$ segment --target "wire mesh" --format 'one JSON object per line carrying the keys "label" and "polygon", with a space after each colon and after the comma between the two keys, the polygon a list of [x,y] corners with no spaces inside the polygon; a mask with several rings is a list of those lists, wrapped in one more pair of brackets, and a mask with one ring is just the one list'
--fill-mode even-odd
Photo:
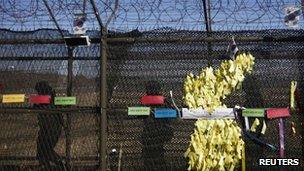
{"label": "wire mesh", "polygon": [[[159,120],[148,117],[132,117],[127,115],[126,107],[140,105],[139,99],[145,94],[145,82],[153,80],[159,82],[162,87],[161,93],[167,97],[172,89],[178,106],[183,108],[182,91],[182,86],[185,75],[191,72],[197,73],[209,64],[218,67],[226,50],[228,42],[219,41],[211,42],[211,51],[207,48],[208,42],[193,40],[201,38],[207,38],[207,33],[199,31],[178,31],[170,29],[161,29],[130,35],[136,39],[132,42],[115,42],[109,43],[108,72],[108,131],[108,167],[112,170],[116,170],[119,166],[123,170],[184,170],[188,167],[183,155],[188,145],[194,126],[194,121],[190,120],[169,119]],[[225,101],[228,106],[240,105],[248,107],[289,107],[289,91],[290,81],[295,80],[302,86],[303,77],[303,44],[294,39],[289,39],[282,41],[271,40],[271,38],[299,37],[304,36],[303,30],[269,30],[261,31],[215,32],[211,34],[212,38],[228,38],[233,35],[237,38],[246,38],[257,37],[261,41],[236,41],[240,50],[249,50],[257,58],[253,74],[246,79],[241,90],[237,91]],[[77,105],[70,108],[50,106],[52,114],[60,112],[65,123],[67,119],[65,113],[71,113],[70,131],[72,166],[76,171],[78,162],[83,169],[88,165],[87,169],[96,167],[99,156],[98,151],[99,136],[98,132],[100,125],[98,108],[100,101],[99,54],[99,45],[93,45],[87,48],[81,47],[74,50],[74,55],[72,75],[72,95],[77,97]],[[11,45],[1,46],[1,51],[7,52],[1,54],[0,73],[1,84],[5,86],[1,94],[17,93],[36,94],[35,83],[45,79],[51,87],[55,90],[56,96],[66,95],[68,80],[68,58],[67,50],[60,44],[56,44],[47,49],[48,44],[44,45],[28,44],[24,45]],[[22,167],[37,167],[29,165],[26,161],[36,161],[36,145],[38,130],[37,112],[24,113],[16,111],[12,113],[1,113],[1,120],[3,127],[0,132],[1,138],[1,169],[16,169]],[[293,113],[291,117],[286,119],[286,157],[295,158],[302,158],[301,116],[297,113]],[[279,154],[263,149],[248,140],[246,148],[248,169],[259,169],[256,162],[259,157],[275,157]],[[263,137],[266,141],[274,144],[278,144],[278,121],[268,121],[267,134]],[[63,125],[60,137],[55,149],[58,154],[65,156],[65,149],[66,131]],[[1,109],[35,108],[26,104],[1,104]],[[63,59],[45,60],[39,55],[33,57],[37,59],[26,60],[33,54],[42,50],[46,57],[57,57]],[[190,41],[169,41],[175,38],[191,38]],[[291,121],[296,124],[296,134],[291,133]],[[121,148],[123,156],[119,160],[119,152]],[[14,39],[18,39],[18,34],[24,35],[19,31]],[[158,41],[157,38],[169,38],[165,40]],[[301,169],[300,166],[286,169]],[[25,48],[28,55],[22,55]],[[34,36],[35,32],[26,36]],[[13,56],[19,58],[8,59]],[[68,108],[68,112],[61,111]],[[19,157],[30,157],[25,159]]]}
{"label": "wire mesh", "polygon": [[[213,67],[218,67],[223,58],[221,54],[225,54],[228,42],[216,42],[211,44],[212,52],[208,54],[207,42],[163,42],[135,42],[128,54],[120,50],[126,45],[120,45],[115,52],[121,52],[121,58],[111,54],[109,64],[109,77],[118,77],[113,79],[115,84],[109,87],[115,87],[108,106],[115,109],[120,108],[125,108],[129,106],[136,106],[140,104],[140,99],[145,93],[145,83],[152,80],[160,82],[162,89],[161,93],[169,98],[169,91],[173,90],[177,105],[181,107],[184,106],[182,98],[183,94],[182,88],[185,75],[191,72],[197,73],[211,62]],[[237,91],[227,98],[225,103],[230,107],[237,105],[248,107],[289,107],[290,85],[291,80],[298,80],[300,85],[302,81],[302,65],[303,63],[302,48],[300,44],[295,42],[255,41],[242,42],[236,42],[240,50],[249,50],[256,59],[253,74],[247,77],[241,90]],[[120,129],[124,131],[121,136],[125,135],[129,138],[124,138],[123,147],[123,155],[128,157],[122,159],[123,163],[123,168],[134,169],[132,166],[137,165],[138,170],[148,169],[163,170],[185,170],[187,166],[182,156],[189,140],[189,136],[193,129],[193,122],[171,120],[167,121],[163,120],[154,120],[151,118],[127,118]],[[300,120],[301,118],[299,113],[293,113],[291,118],[286,119],[286,150],[288,150],[286,157],[294,158],[298,158],[302,155],[301,147]],[[212,38],[228,37],[232,35],[236,37],[263,37],[272,36],[277,38],[281,37],[297,35],[302,35],[302,31],[288,31],[290,32],[270,30],[265,32],[254,31],[232,32],[213,32]],[[248,141],[246,148],[247,156],[246,161],[248,169],[258,169],[257,163],[259,158],[273,157],[277,157],[277,153],[266,150]],[[175,37],[188,37],[197,38],[198,36],[207,37],[206,33],[200,32],[172,31],[167,31],[161,30],[144,33],[143,37],[148,38],[163,37],[168,37],[172,39]],[[278,145],[278,121],[268,121],[267,133],[263,138],[268,142]],[[297,134],[291,133],[291,122],[296,123]],[[141,153],[137,152],[129,151],[129,141],[133,144],[131,149],[135,151],[142,145]],[[299,167],[285,168],[283,169],[300,169],[300,165]],[[144,135],[146,142],[139,141]],[[120,146],[119,142],[116,143],[115,150]],[[108,141],[113,144],[116,141]],[[132,159],[138,154],[138,158]],[[147,151],[152,154],[146,155]],[[157,151],[157,154],[152,153]]]}
{"label": "wire mesh", "polygon": [[[49,157],[54,155],[50,153],[52,145],[56,145],[54,149],[56,153],[61,156],[63,162],[66,160],[66,146],[65,142],[66,138],[66,127],[58,128],[62,125],[58,118],[59,114],[64,120],[62,121],[66,124],[66,116],[58,111],[50,114],[45,112],[35,113],[28,113],[24,114],[20,112],[10,113],[1,113],[1,142],[0,140],[1,153],[0,157],[1,159],[0,170],[15,170],[20,169],[25,170],[29,170],[41,168],[38,163],[45,159],[44,157]],[[84,112],[80,113],[77,113],[73,113],[70,136],[72,140],[71,146],[72,168],[76,169],[81,166],[88,169],[91,167],[96,168],[97,162],[98,146],[98,124],[96,121],[97,113]],[[43,169],[59,170],[56,168],[50,166]]]}

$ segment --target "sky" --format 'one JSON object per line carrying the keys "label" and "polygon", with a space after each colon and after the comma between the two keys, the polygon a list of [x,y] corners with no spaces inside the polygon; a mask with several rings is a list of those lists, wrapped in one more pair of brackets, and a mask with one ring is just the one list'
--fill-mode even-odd
{"label": "sky", "polygon": [[[193,30],[205,30],[205,25],[202,2],[201,0],[119,0],[118,9],[115,16],[109,25],[109,29],[120,31],[129,31],[134,29],[147,30],[159,29],[165,27],[174,29]],[[301,7],[301,0],[210,0],[212,30],[247,30],[278,29],[289,29],[284,23],[284,8],[291,6]],[[34,30],[42,28],[55,28],[54,24],[51,20],[42,1],[36,0],[0,0],[0,27],[15,30]],[[93,13],[91,5],[88,0],[85,6],[82,0],[47,0],[61,28],[72,32],[74,14],[82,12],[84,7],[88,18],[86,24],[89,29],[98,30],[98,24],[95,16]],[[104,24],[111,14],[114,8],[114,0],[96,0],[96,4]],[[301,29],[303,25],[303,16],[301,16],[299,25],[297,29]]]}

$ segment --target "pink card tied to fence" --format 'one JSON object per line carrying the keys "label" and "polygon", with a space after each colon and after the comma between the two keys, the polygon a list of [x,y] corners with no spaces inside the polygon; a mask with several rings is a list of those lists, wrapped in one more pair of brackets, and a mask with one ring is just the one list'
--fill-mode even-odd
{"label": "pink card tied to fence", "polygon": [[30,103],[35,104],[50,104],[51,102],[51,96],[45,95],[32,95],[31,97],[30,95],[29,101]]}
{"label": "pink card tied to fence", "polygon": [[266,110],[267,118],[270,119],[276,118],[289,117],[290,115],[289,109],[287,108],[270,108]]}

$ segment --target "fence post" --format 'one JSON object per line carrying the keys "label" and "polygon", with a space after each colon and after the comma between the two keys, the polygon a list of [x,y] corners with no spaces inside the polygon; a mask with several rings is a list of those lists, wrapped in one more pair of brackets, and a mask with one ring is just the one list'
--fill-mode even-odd
{"label": "fence post", "polygon": [[[211,14],[210,10],[211,6],[210,0],[201,0],[203,1],[203,5],[204,13],[205,23],[207,35],[208,39],[211,35],[212,30],[211,27]],[[208,42],[207,48],[208,50],[208,67],[212,65],[212,62],[210,58],[211,58],[212,52],[212,46],[211,42]]]}
{"label": "fence post", "polygon": [[100,139],[101,141],[100,146],[101,154],[100,159],[101,157],[100,163],[100,167],[102,171],[105,171],[107,168],[107,32],[106,28],[103,27],[101,30],[101,34],[100,51],[101,56],[100,61],[100,83],[101,87],[100,94],[100,105],[101,113]]}
{"label": "fence post", "polygon": [[100,43],[100,116],[101,120],[99,129],[99,138],[100,142],[99,147],[99,166],[101,171],[106,171],[107,167],[107,30],[106,26],[104,27],[96,5],[94,0],[90,0],[95,15],[97,19],[98,23],[100,27],[101,40]]}
{"label": "fence post", "polygon": [[[304,88],[304,84],[303,82],[304,78],[303,74],[300,74],[300,79],[298,87],[298,95],[300,96],[298,100],[299,100],[297,108],[299,109],[298,113],[300,121],[300,132],[302,139],[302,145],[301,150],[302,148],[302,154],[300,160],[304,161],[304,112],[303,108],[304,100],[304,94],[303,92]],[[303,68],[301,68],[302,63],[302,59],[299,59],[298,57],[299,71],[301,73],[303,73]],[[301,161],[300,164],[301,166]]]}
{"label": "fence post", "polygon": [[[67,113],[66,115],[67,117],[65,134],[66,136],[66,166],[68,171],[71,170],[70,166],[71,156],[71,137],[70,133],[71,127],[71,118],[70,113]],[[71,96],[72,94],[72,90],[73,72],[73,59],[74,53],[73,55],[74,49],[73,47],[68,47],[68,71],[67,78],[68,76],[67,83],[67,96]]]}

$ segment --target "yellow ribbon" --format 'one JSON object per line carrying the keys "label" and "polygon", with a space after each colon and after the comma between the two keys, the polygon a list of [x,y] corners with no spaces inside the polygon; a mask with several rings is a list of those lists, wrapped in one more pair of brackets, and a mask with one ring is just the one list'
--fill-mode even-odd
{"label": "yellow ribbon", "polygon": [[245,144],[243,145],[242,158],[242,171],[246,171],[246,164],[245,151]]}
{"label": "yellow ribbon", "polygon": [[212,67],[208,67],[202,70],[198,76],[195,76],[191,73],[187,76],[184,82],[184,100],[189,108],[203,108],[210,113],[216,108],[220,108],[225,106],[222,102],[223,98],[224,99],[235,90],[240,88],[241,84],[244,80],[246,74],[250,74],[253,68],[254,62],[254,57],[249,53],[241,53],[236,56],[235,60],[226,60],[222,62],[219,68],[215,70]]}
{"label": "yellow ribbon", "polygon": [[266,128],[267,130],[267,124],[266,126],[265,120],[263,120],[263,124],[261,132],[263,134],[265,134]]}
{"label": "yellow ribbon", "polygon": [[260,124],[259,119],[255,118],[255,120],[253,124],[252,125],[250,130],[253,132],[256,132],[257,125],[258,127]]}
{"label": "yellow ribbon", "polygon": [[194,132],[191,136],[191,141],[189,146],[187,150],[184,155],[188,160],[189,165],[188,170],[195,170],[199,171],[212,170],[217,170],[221,171],[230,170],[240,167],[243,153],[244,151],[244,142],[241,137],[241,130],[238,126],[236,122],[230,119],[220,119],[210,120],[198,119],[195,124],[196,126]]}
{"label": "yellow ribbon", "polygon": [[291,81],[290,94],[290,107],[293,111],[295,108],[295,91],[297,86],[297,82],[295,81]]}

